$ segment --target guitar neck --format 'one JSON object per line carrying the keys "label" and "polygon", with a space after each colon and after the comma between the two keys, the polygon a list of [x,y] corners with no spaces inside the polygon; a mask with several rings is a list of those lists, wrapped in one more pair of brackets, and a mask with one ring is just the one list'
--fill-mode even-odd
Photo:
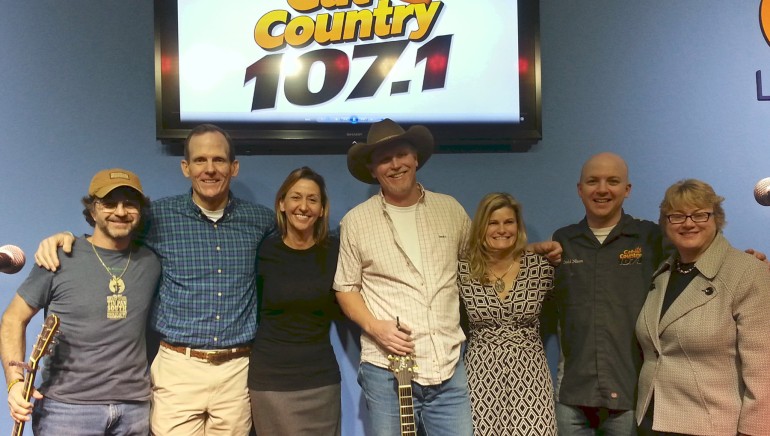
{"label": "guitar neck", "polygon": [[398,389],[400,409],[400,424],[401,436],[416,436],[416,428],[413,405],[413,394],[411,384],[406,385],[399,385]]}
{"label": "guitar neck", "polygon": [[[34,388],[34,384],[36,372],[36,368],[27,372],[25,376],[24,384],[22,393],[25,401],[29,401],[31,397],[32,391]],[[12,436],[22,436],[24,428],[24,422],[15,422],[12,434]]]}
{"label": "guitar neck", "polygon": [[[54,337],[58,332],[60,321],[59,317],[52,313],[46,317],[42,330],[38,336],[29,359],[29,364],[26,366],[27,370],[24,380],[22,395],[25,401],[29,402],[34,388],[35,377],[38,367],[38,361],[46,354],[50,352],[49,347],[53,342]],[[19,436],[23,435],[24,421],[15,423],[12,435]]]}
{"label": "guitar neck", "polygon": [[401,436],[416,436],[416,427],[413,404],[412,378],[418,369],[413,355],[405,356],[399,356],[389,355],[388,359],[390,362],[389,369],[392,371],[397,382],[399,402],[400,430]]}

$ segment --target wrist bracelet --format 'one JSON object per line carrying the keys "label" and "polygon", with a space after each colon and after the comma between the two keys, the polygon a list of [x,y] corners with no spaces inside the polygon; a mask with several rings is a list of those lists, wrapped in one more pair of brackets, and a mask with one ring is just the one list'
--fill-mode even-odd
{"label": "wrist bracelet", "polygon": [[16,384],[25,380],[21,378],[17,378],[8,383],[7,390],[9,393],[11,389],[15,384]]}

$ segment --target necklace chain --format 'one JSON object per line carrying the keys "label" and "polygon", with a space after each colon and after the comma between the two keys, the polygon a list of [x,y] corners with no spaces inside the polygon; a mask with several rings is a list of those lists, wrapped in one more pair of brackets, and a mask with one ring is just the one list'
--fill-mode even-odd
{"label": "necklace chain", "polygon": [[681,274],[685,275],[690,273],[691,272],[692,272],[695,267],[694,263],[689,265],[689,267],[687,267],[683,268],[683,265],[678,259],[675,263],[675,267],[677,271]]}
{"label": "necklace chain", "polygon": [[131,257],[131,251],[129,251],[128,259],[126,265],[121,273],[117,276],[111,272],[110,268],[106,266],[106,265],[102,259],[99,255],[92,241],[89,241],[96,256],[99,261],[104,268],[111,277],[110,284],[110,289],[113,293],[117,292],[119,293],[123,292],[124,288],[123,282],[122,278],[126,272],[130,263]]}
{"label": "necklace chain", "polygon": [[505,289],[505,283],[503,278],[509,273],[516,262],[515,258],[511,263],[507,270],[499,277],[492,271],[491,267],[488,267],[488,272],[496,279],[493,283],[494,290],[498,293],[502,293]]}

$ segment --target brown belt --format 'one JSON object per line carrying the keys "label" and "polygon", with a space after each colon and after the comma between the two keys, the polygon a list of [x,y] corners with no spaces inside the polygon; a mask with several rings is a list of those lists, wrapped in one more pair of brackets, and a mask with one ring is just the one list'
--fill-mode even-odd
{"label": "brown belt", "polygon": [[175,346],[164,341],[160,341],[160,345],[165,348],[192,357],[204,360],[212,364],[220,364],[236,358],[245,357],[250,354],[250,347],[240,347],[217,350],[202,350],[192,349],[188,347],[180,346]]}

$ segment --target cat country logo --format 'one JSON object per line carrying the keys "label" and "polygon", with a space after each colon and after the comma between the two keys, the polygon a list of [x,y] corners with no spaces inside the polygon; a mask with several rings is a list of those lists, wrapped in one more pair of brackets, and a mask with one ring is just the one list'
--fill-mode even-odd
{"label": "cat country logo", "polygon": [[[373,97],[401,57],[412,56],[410,46],[415,50],[415,65],[424,61],[426,65],[420,92],[445,89],[453,33],[432,36],[444,10],[444,2],[436,0],[402,0],[394,2],[390,0],[286,0],[286,8],[273,9],[258,18],[254,26],[253,40],[259,48],[268,53],[247,68],[244,83],[255,80],[251,111],[275,110],[281,69],[286,77],[285,96],[292,104],[302,106],[317,106],[337,100],[354,101]],[[370,67],[350,92],[344,98],[340,94],[362,59],[373,59]],[[409,80],[392,84],[392,94],[408,94]],[[301,54],[292,61],[283,61],[284,53],[301,49]],[[314,76],[311,66],[323,63],[325,74]],[[352,44],[352,53],[336,47]],[[311,92],[311,87],[320,89]]]}
{"label": "cat country logo", "polygon": [[628,249],[623,251],[619,256],[619,265],[625,265],[640,264],[643,256],[642,248],[641,246],[633,249]]}
{"label": "cat country logo", "polygon": [[[276,51],[284,49],[288,45],[294,47],[304,47],[314,42],[324,46],[331,44],[355,41],[369,41],[376,37],[383,39],[406,36],[409,41],[419,42],[425,40],[434,28],[444,4],[439,1],[433,2],[429,0],[404,0],[393,6],[389,0],[378,0],[376,4],[371,0],[287,0],[287,5],[299,15],[293,17],[290,10],[273,10],[261,17],[257,22],[254,29],[254,40],[258,46],[267,51]],[[413,19],[417,24],[417,28],[407,33],[407,26]],[[329,12],[319,13],[322,9]]]}

